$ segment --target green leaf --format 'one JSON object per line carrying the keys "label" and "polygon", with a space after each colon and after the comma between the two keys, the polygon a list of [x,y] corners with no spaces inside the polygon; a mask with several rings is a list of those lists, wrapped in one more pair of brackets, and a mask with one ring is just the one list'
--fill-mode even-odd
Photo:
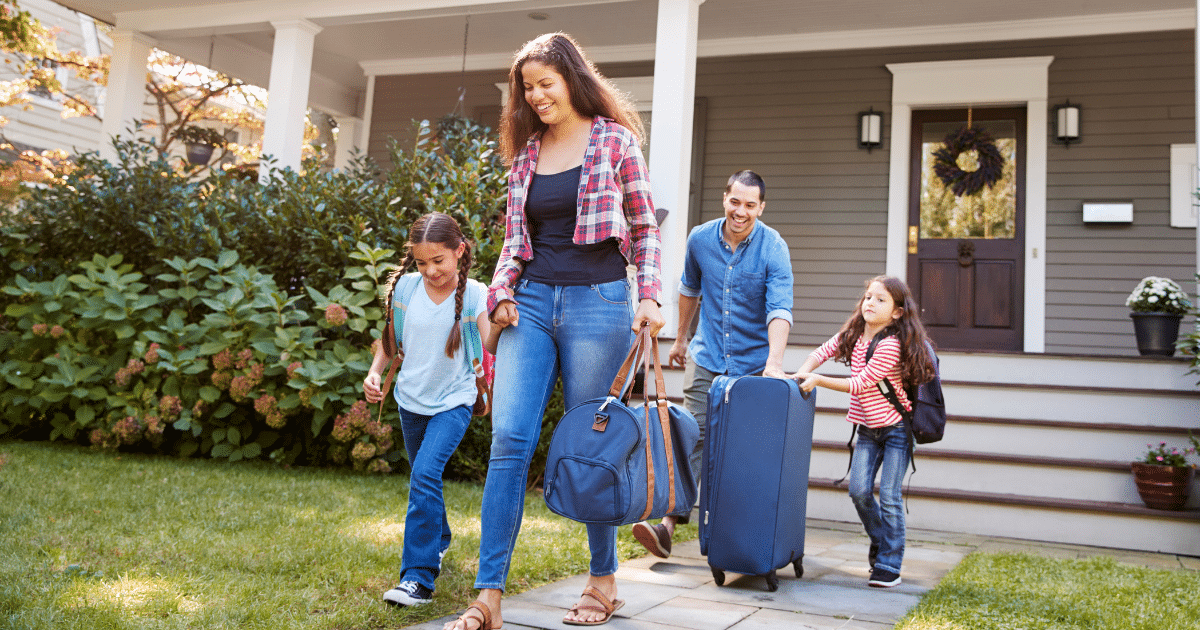
{"label": "green leaf", "polygon": [[220,398],[221,392],[216,387],[210,386],[204,386],[199,389],[199,396],[201,400],[208,403],[212,403]]}
{"label": "green leaf", "polygon": [[243,448],[236,448],[231,451],[229,455],[229,461],[232,462],[240,461],[243,457]]}
{"label": "green leaf", "polygon": [[224,418],[230,415],[236,408],[236,406],[229,402],[223,402],[212,415],[215,418]]}
{"label": "green leaf", "polygon": [[258,443],[251,443],[244,446],[242,450],[243,454],[246,458],[257,458],[261,454],[262,448]]}
{"label": "green leaf", "polygon": [[231,443],[237,445],[241,443],[241,433],[239,429],[235,427],[230,427],[226,433],[226,439]]}
{"label": "green leaf", "polygon": [[75,419],[76,423],[82,426],[89,426],[94,421],[96,416],[95,411],[91,406],[85,405],[80,407],[76,410]]}
{"label": "green leaf", "polygon": [[182,431],[186,431],[191,428],[191,424],[190,419],[186,418],[180,418],[174,422],[172,426],[177,430]]}
{"label": "green leaf", "polygon": [[234,265],[238,260],[238,253],[233,250],[223,250],[219,256],[217,262],[219,268],[228,268]]}
{"label": "green leaf", "polygon": [[228,444],[216,444],[211,451],[211,456],[215,458],[223,458],[230,457],[234,449]]}

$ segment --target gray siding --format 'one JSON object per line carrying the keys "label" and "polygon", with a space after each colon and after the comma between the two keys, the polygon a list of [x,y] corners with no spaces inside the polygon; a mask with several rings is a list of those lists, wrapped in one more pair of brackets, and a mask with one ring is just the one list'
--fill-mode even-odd
{"label": "gray siding", "polygon": [[[1135,355],[1135,344],[1124,298],[1145,275],[1169,276],[1189,287],[1196,254],[1194,230],[1169,227],[1169,144],[1194,142],[1194,64],[1192,31],[1174,32],[944,46],[750,56],[700,59],[697,65],[697,96],[707,98],[707,121],[700,221],[721,217],[721,194],[728,174],[746,167],[760,172],[767,182],[767,207],[762,219],[783,234],[790,244],[796,280],[793,343],[814,347],[833,334],[851,311],[865,279],[884,271],[890,129],[891,75],[884,65],[890,63],[1027,56],[1055,56],[1050,69],[1049,104],[1071,100],[1082,105],[1082,142],[1068,148],[1051,143],[1048,155],[1046,341],[1047,352]],[[377,85],[371,154],[382,157],[381,135],[394,134],[413,117],[436,117],[454,107],[460,75],[452,74],[379,78]],[[1080,204],[1087,200],[1133,200],[1135,209],[1133,225],[1084,226]],[[885,112],[885,146],[869,153],[855,146],[856,113],[870,106]],[[468,73],[468,111],[499,102],[493,82],[505,80],[505,72]],[[610,77],[650,74],[650,63],[601,67]]]}

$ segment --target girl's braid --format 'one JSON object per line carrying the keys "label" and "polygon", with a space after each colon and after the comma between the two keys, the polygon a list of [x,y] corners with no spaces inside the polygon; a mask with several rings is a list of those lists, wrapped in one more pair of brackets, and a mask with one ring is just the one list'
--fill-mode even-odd
{"label": "girl's braid", "polygon": [[447,356],[452,358],[461,345],[461,317],[463,302],[469,271],[472,265],[472,243],[464,237],[461,242],[466,247],[463,256],[459,259],[458,280],[455,295],[455,320],[452,326],[450,336],[447,341],[446,350]]}

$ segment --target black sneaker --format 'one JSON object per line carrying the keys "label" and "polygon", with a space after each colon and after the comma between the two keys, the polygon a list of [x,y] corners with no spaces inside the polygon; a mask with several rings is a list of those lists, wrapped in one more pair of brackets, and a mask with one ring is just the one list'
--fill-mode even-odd
{"label": "black sneaker", "polygon": [[876,568],[872,570],[868,584],[870,587],[885,588],[893,587],[901,583],[901,578],[899,574],[888,570]]}
{"label": "black sneaker", "polygon": [[397,606],[412,606],[426,604],[432,602],[433,594],[431,590],[414,581],[403,581],[397,586],[391,589],[384,594],[383,599],[386,603]]}
{"label": "black sneaker", "polygon": [[873,570],[875,565],[880,547],[879,543],[871,543],[869,550],[869,568]]}

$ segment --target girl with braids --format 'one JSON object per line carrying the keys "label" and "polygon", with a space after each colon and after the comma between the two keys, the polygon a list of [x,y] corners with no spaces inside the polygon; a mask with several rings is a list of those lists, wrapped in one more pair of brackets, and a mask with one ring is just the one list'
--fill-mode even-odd
{"label": "girl with braids", "polygon": [[[869,559],[870,569],[869,586],[886,588],[898,585],[905,543],[905,530],[902,484],[911,451],[910,437],[902,416],[878,388],[883,380],[889,380],[906,410],[912,411],[905,389],[931,380],[936,374],[927,337],[919,318],[919,310],[906,284],[895,277],[879,276],[869,280],[854,312],[838,333],[811,354],[797,373],[790,376],[807,392],[818,386],[849,393],[851,397],[847,418],[855,427],[858,436],[852,453],[849,477],[849,494],[870,539]],[[811,372],[831,358],[850,366],[850,378],[829,377]],[[880,474],[879,501],[874,500],[873,491],[876,474]]]}
{"label": "girl with braids", "polygon": [[[480,337],[489,338],[491,326],[486,317],[486,287],[467,276],[472,263],[471,243],[465,239],[456,221],[447,214],[433,213],[420,217],[410,229],[403,263],[389,280],[389,306],[392,310],[391,324],[377,348],[363,388],[368,403],[382,402],[381,377],[396,353],[404,360],[392,392],[399,407],[403,440],[411,466],[410,484],[399,585],[383,594],[384,602],[402,607],[430,603],[443,558],[452,540],[446,516],[442,482],[444,468],[466,432],[476,397],[476,373],[471,358],[481,359]],[[403,273],[415,263],[417,273]]]}
{"label": "girl with braids", "polygon": [[[637,112],[594,68],[570,36],[552,32],[529,41],[517,53],[509,75],[509,97],[500,120],[500,148],[510,166],[505,239],[489,291],[488,306],[493,325],[502,329],[497,346],[490,459],[482,501],[479,571],[475,583],[480,595],[462,616],[446,625],[446,630],[493,630],[502,626],[501,600],[521,523],[529,466],[540,437],[543,413],[560,376],[567,408],[607,392],[632,342],[634,333],[645,323],[653,335],[665,324],[658,306],[660,291],[660,240],[640,138],[643,130]],[[617,597],[616,527],[588,524],[589,574],[583,595],[562,621],[576,626],[605,623],[622,603]],[[636,266],[636,299],[632,295],[626,268]]]}

